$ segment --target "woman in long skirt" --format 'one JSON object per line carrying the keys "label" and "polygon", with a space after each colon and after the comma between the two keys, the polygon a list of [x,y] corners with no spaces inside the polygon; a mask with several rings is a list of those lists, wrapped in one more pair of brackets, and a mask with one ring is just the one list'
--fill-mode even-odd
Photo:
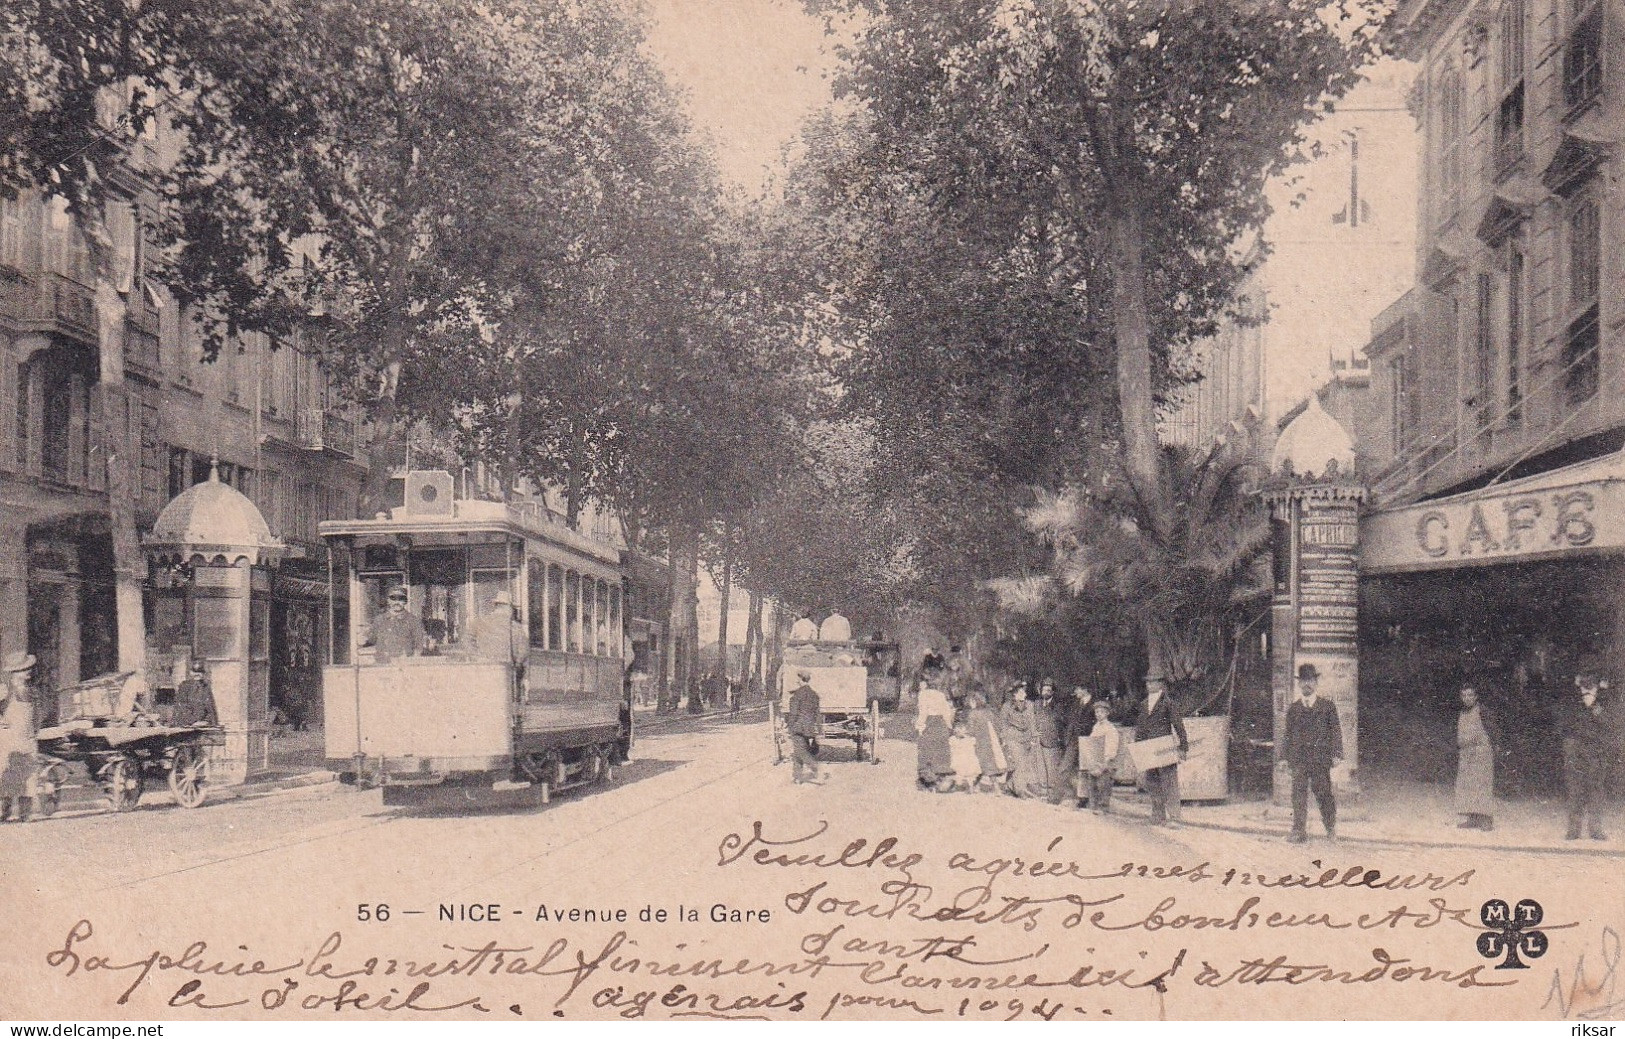
{"label": "woman in long skirt", "polygon": [[918,696],[917,719],[917,774],[920,785],[930,789],[938,789],[944,780],[949,780],[953,773],[949,742],[953,721],[953,708],[946,694],[936,686],[934,671],[922,683]]}
{"label": "woman in long skirt", "polygon": [[979,771],[977,782],[981,789],[998,789],[1006,779],[1010,766],[1001,742],[994,713],[988,706],[985,688],[977,682],[972,689],[966,723],[968,733],[974,741]]}
{"label": "woman in long skirt", "polygon": [[1457,729],[1458,765],[1455,789],[1455,808],[1465,819],[1458,828],[1492,830],[1494,809],[1493,785],[1495,749],[1491,725],[1478,701],[1477,691],[1470,683],[1460,690],[1461,707]]}

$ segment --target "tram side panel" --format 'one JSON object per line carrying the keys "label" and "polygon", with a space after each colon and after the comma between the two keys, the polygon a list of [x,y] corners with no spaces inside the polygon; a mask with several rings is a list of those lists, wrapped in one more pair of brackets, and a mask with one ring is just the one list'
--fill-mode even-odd
{"label": "tram side panel", "polygon": [[595,657],[533,650],[530,656],[520,713],[519,754],[534,754],[546,750],[571,748],[611,742],[620,738],[622,690],[620,660],[608,657]]}
{"label": "tram side panel", "polygon": [[425,657],[394,663],[360,667],[335,665],[324,668],[326,756],[332,769],[352,772],[357,748],[371,766],[385,758],[390,772],[506,772],[512,763],[511,668],[504,663],[456,661]]}

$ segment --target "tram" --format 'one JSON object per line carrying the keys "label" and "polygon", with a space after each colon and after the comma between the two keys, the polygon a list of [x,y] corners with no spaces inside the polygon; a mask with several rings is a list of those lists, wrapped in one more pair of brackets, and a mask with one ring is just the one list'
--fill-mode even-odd
{"label": "tram", "polygon": [[[537,504],[454,499],[448,473],[411,473],[407,479],[407,504],[378,519],[322,522],[318,528],[329,549],[333,651],[323,673],[326,757],[343,782],[381,785],[386,804],[469,803],[504,791],[527,790],[544,802],[564,788],[612,779],[614,766],[628,758],[634,733],[625,683],[622,565],[618,550],[567,529]],[[336,589],[347,586],[349,596],[341,603]]]}

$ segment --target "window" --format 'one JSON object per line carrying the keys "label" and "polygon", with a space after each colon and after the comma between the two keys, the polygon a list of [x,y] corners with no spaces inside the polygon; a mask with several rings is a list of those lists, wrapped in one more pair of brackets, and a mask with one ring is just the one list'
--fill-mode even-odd
{"label": "window", "polygon": [[1599,0],[1575,0],[1571,8],[1571,25],[1564,52],[1563,76],[1565,104],[1571,116],[1590,105],[1600,95],[1603,75],[1603,33],[1602,6]]}
{"label": "window", "polygon": [[0,199],[0,263],[18,269],[23,267],[23,254],[24,248],[21,203],[18,199]]}
{"label": "window", "polygon": [[581,586],[579,577],[574,571],[567,571],[565,579],[566,597],[566,641],[563,647],[567,653],[581,653]]}
{"label": "window", "polygon": [[1600,371],[1600,340],[1598,294],[1600,271],[1600,211],[1595,196],[1588,192],[1581,195],[1571,207],[1567,221],[1568,253],[1569,322],[1564,337],[1563,362],[1565,397],[1570,406],[1581,404],[1596,395]]}
{"label": "window", "polygon": [[90,279],[89,259],[84,241],[67,209],[67,205],[62,199],[54,197],[48,202],[44,236],[45,250],[44,263],[45,269],[82,284],[88,284]]}
{"label": "window", "polygon": [[1396,450],[1408,446],[1415,438],[1420,422],[1420,400],[1413,359],[1407,351],[1390,362],[1390,373],[1393,386],[1392,405],[1392,427],[1394,431]]}
{"label": "window", "polygon": [[1472,392],[1468,402],[1476,408],[1476,422],[1479,430],[1487,430],[1493,418],[1491,403],[1493,399],[1495,338],[1494,319],[1494,287],[1492,275],[1488,272],[1480,272],[1477,277],[1476,306],[1472,365],[1470,370],[1473,378]]}
{"label": "window", "polygon": [[548,566],[547,618],[548,634],[548,648],[557,651],[564,649],[563,623],[564,582],[561,570],[556,566]]}
{"label": "window", "polygon": [[1454,67],[1449,67],[1441,75],[1439,94],[1438,142],[1441,206],[1440,219],[1454,214],[1460,185],[1461,109],[1462,97],[1461,76]]}
{"label": "window", "polygon": [[547,630],[546,567],[540,559],[533,556],[529,559],[527,574],[527,596],[528,604],[527,615],[529,643],[534,648],[543,649],[547,648],[546,638]]}
{"label": "window", "polygon": [[1497,175],[1505,174],[1518,162],[1523,151],[1525,16],[1523,0],[1507,0],[1502,9],[1500,23],[1500,66],[1501,86],[1495,131],[1495,168]]}
{"label": "window", "polygon": [[1524,297],[1526,291],[1523,248],[1520,240],[1515,236],[1506,242],[1507,279],[1507,318],[1506,347],[1504,355],[1505,387],[1504,411],[1506,426],[1515,427],[1521,424],[1523,395],[1522,376],[1525,313],[1527,309]]}

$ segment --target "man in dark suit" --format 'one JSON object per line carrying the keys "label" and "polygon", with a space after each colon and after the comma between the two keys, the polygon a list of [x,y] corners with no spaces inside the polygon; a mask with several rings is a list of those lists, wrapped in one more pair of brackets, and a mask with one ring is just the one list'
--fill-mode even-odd
{"label": "man in dark suit", "polygon": [[818,694],[810,685],[811,673],[805,669],[796,673],[800,684],[792,691],[786,719],[786,724],[793,755],[793,781],[798,784],[806,782],[820,782],[819,766],[810,743],[821,734],[822,726],[821,704]]}
{"label": "man in dark suit", "polygon": [[1290,766],[1292,777],[1293,829],[1288,839],[1294,843],[1305,843],[1308,796],[1313,790],[1327,836],[1336,840],[1336,805],[1330,775],[1330,768],[1344,757],[1340,721],[1335,707],[1329,700],[1318,697],[1318,670],[1311,662],[1299,666],[1297,676],[1300,694],[1287,709],[1283,734],[1282,758]]}
{"label": "man in dark suit", "polygon": [[1575,677],[1575,692],[1568,694],[1558,711],[1557,722],[1562,741],[1564,772],[1569,812],[1567,840],[1579,840],[1583,824],[1589,823],[1589,836],[1596,840],[1607,840],[1600,817],[1604,805],[1606,784],[1618,753],[1620,736],[1611,706],[1605,696],[1608,684],[1595,666],[1585,665]]}
{"label": "man in dark suit", "polygon": [[[1179,759],[1184,760],[1188,752],[1188,741],[1180,710],[1169,693],[1166,676],[1154,671],[1146,677],[1147,694],[1136,715],[1135,740],[1140,741],[1172,735],[1177,738]],[[1171,816],[1177,819],[1180,806],[1177,763],[1145,770],[1142,776],[1142,784],[1151,798],[1151,824],[1164,826]]]}

